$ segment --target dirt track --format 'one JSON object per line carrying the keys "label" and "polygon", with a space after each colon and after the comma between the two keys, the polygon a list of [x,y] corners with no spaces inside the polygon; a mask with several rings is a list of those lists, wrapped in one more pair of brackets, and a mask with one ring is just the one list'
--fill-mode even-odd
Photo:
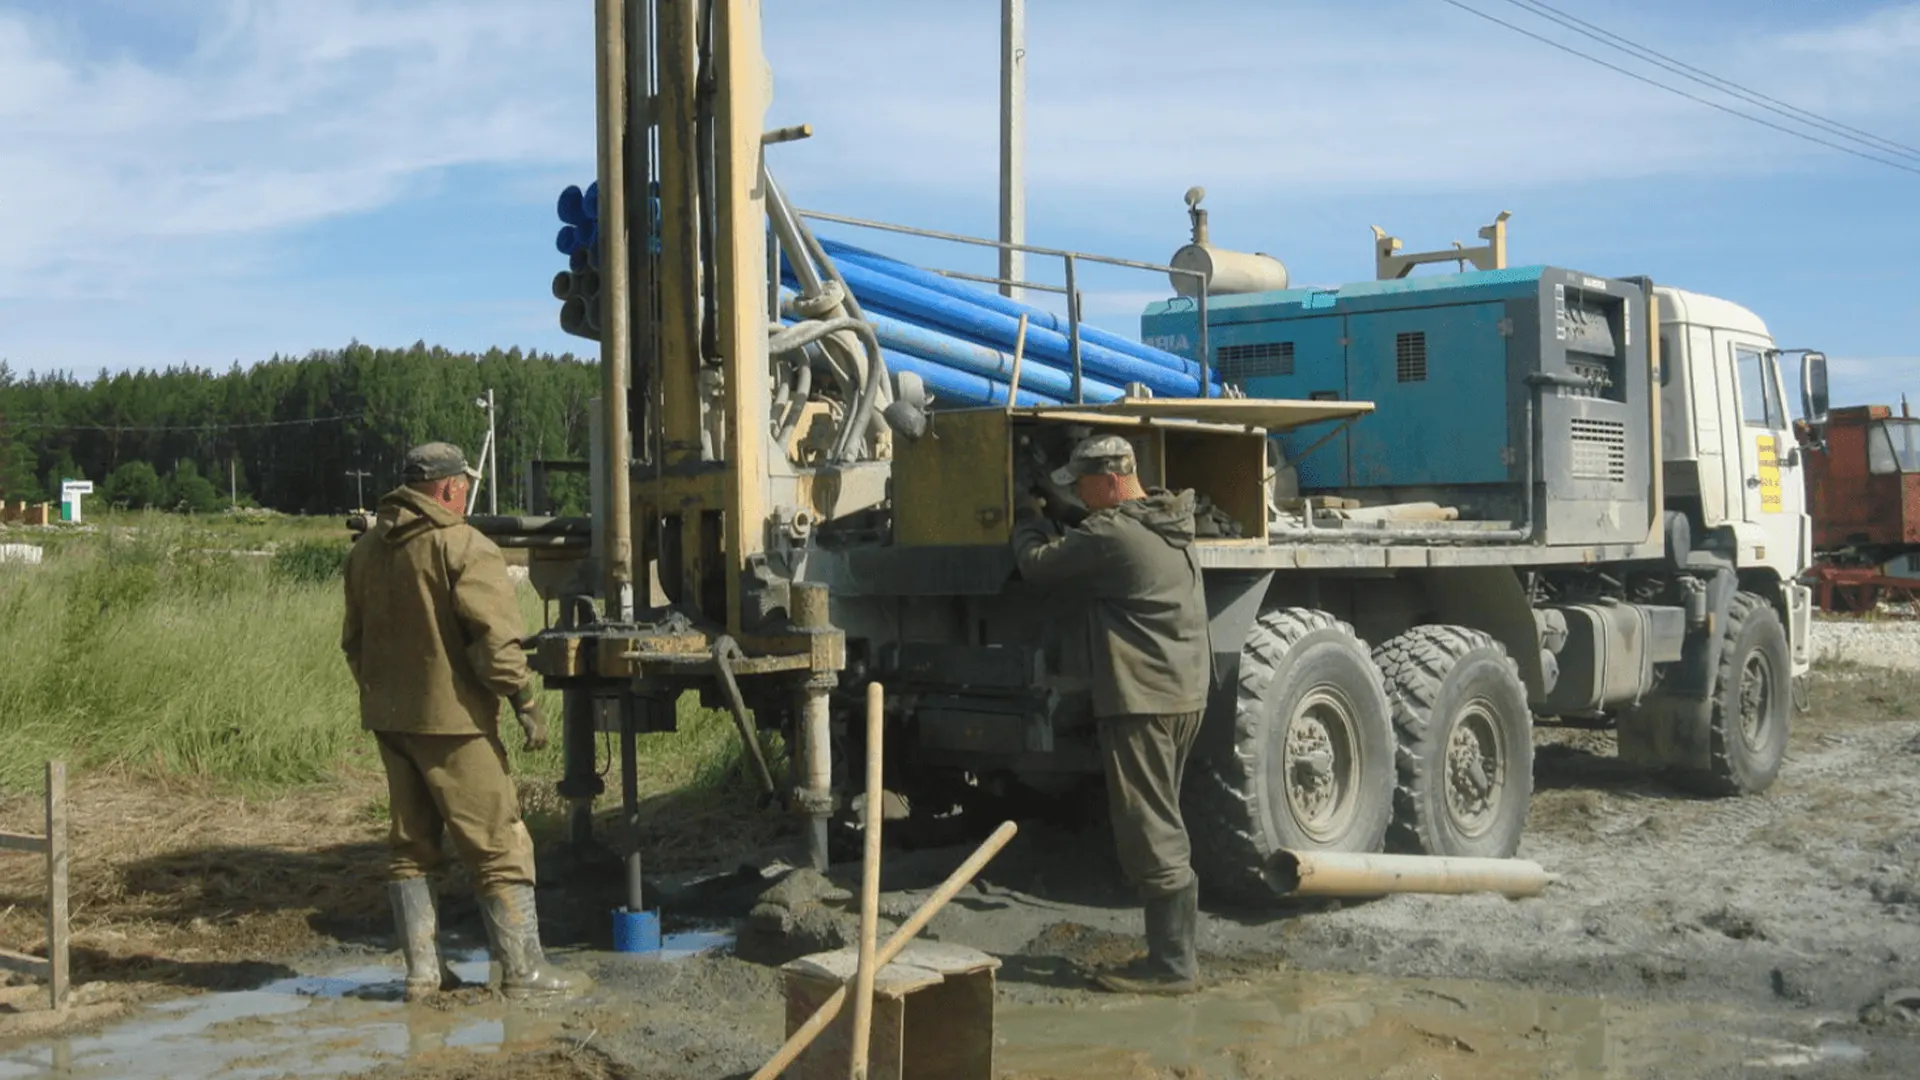
{"label": "dirt track", "polygon": [[[1840,667],[1818,677],[1810,714],[1798,716],[1788,764],[1764,798],[1717,801],[1681,797],[1616,766],[1605,735],[1569,734],[1540,749],[1536,797],[1522,854],[1565,876],[1541,899],[1399,897],[1338,908],[1272,914],[1211,910],[1201,941],[1213,987],[1196,1001],[1150,1002],[1087,992],[1083,969],[1123,957],[1136,945],[1137,910],[1128,907],[1101,828],[1028,821],[1012,847],[929,928],[928,936],[983,948],[1001,958],[998,1071],[1016,1077],[1713,1076],[1909,1077],[1920,1073],[1920,1020],[1887,991],[1920,986],[1920,672]],[[497,1053],[478,1055],[440,1045],[375,1067],[379,1077],[738,1077],[758,1066],[782,1037],[779,975],[766,965],[724,954],[661,963],[604,953],[611,882],[544,901],[555,939],[590,945],[569,958],[598,979],[592,996],[512,1026],[515,1010],[477,997],[441,1010],[323,999],[301,1014],[335,1040],[373,1022],[434,1030],[450,1016],[504,1017]],[[761,872],[674,882],[669,927],[724,918],[740,931],[739,953],[768,960],[847,941],[853,918],[830,884],[794,878],[787,905],[761,903]],[[899,919],[965,852],[953,846],[891,855],[883,913]],[[343,950],[291,964],[308,971],[348,962],[395,965],[372,913],[358,913]],[[37,1075],[27,1063],[52,1060],[44,1044],[0,1042],[0,1078]],[[113,1075],[85,1070],[87,1044],[77,1042],[74,1075]],[[834,870],[841,892],[858,876],[851,864]]]}

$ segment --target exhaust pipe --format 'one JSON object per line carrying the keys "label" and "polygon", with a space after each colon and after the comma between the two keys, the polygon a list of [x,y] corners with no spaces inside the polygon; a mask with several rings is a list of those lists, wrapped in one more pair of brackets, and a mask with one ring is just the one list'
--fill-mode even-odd
{"label": "exhaust pipe", "polygon": [[1271,855],[1261,876],[1276,893],[1285,896],[1367,898],[1399,893],[1464,894],[1495,891],[1511,899],[1538,896],[1560,876],[1548,873],[1538,864],[1527,860],[1331,852],[1300,852],[1281,850]]}

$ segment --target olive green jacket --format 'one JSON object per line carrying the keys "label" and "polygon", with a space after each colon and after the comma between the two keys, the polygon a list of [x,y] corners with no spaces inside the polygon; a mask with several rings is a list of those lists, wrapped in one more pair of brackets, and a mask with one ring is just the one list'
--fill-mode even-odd
{"label": "olive green jacket", "polygon": [[1089,599],[1094,715],[1102,718],[1136,714],[1168,715],[1203,711],[1211,681],[1211,652],[1207,606],[1195,550],[1194,493],[1152,489],[1147,497],[1091,514],[1085,521],[1057,537],[1049,522],[1037,516],[1017,523],[1012,540],[1019,569],[1026,581],[1073,591]]}
{"label": "olive green jacket", "polygon": [[362,725],[368,730],[447,735],[495,734],[501,699],[531,689],[532,677],[520,642],[523,620],[498,546],[427,496],[403,486],[381,498],[375,523],[355,544],[346,563],[345,613],[341,644],[359,688]]}

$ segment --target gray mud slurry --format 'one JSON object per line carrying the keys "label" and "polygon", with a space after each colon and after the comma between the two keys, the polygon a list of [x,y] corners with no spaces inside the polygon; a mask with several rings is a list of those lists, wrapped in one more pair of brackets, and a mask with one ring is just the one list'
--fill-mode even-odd
{"label": "gray mud slurry", "polygon": [[1252,1080],[1467,1077],[1486,1078],[1792,1075],[1781,1066],[1809,1066],[1836,1059],[1863,1060],[1868,1052],[1845,1039],[1825,1037],[1810,1024],[1715,1006],[1647,1003],[1531,993],[1500,985],[1454,980],[1399,980],[1316,973],[1265,977],[1223,986],[1191,999],[1105,998],[1075,1008],[1003,1006],[996,1021],[997,1065],[1005,1080],[1191,1077]]}

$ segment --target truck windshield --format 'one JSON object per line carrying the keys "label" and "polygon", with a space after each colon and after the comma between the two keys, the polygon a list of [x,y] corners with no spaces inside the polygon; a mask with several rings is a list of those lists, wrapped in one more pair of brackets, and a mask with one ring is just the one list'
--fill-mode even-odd
{"label": "truck windshield", "polygon": [[1920,418],[1888,419],[1877,425],[1869,444],[1869,469],[1873,474],[1904,473],[1920,473]]}

